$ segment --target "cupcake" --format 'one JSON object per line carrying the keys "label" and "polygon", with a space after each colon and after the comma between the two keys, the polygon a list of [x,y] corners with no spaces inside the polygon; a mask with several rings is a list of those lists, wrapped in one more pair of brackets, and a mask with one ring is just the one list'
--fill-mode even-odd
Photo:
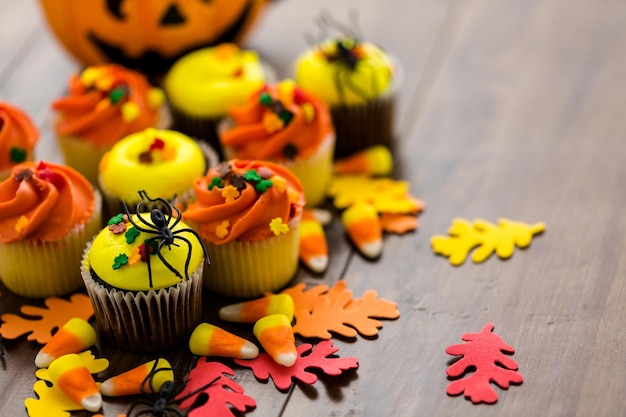
{"label": "cupcake", "polygon": [[138,194],[138,190],[144,190],[150,195],[158,195],[167,200],[177,199],[178,203],[183,206],[193,194],[193,184],[195,179],[205,174],[209,163],[208,157],[215,166],[218,157],[210,155],[210,149],[203,150],[200,145],[187,136],[179,132],[167,130],[158,130],[151,128],[132,134],[119,141],[103,155],[99,165],[99,184],[108,207],[111,213],[117,213],[121,208],[122,201],[132,210],[141,200]]}
{"label": "cupcake", "polygon": [[0,183],[0,278],[9,290],[21,296],[40,298],[65,294],[83,287],[78,267],[85,245],[101,228],[101,198],[86,179],[72,168],[47,162],[25,162],[14,167],[9,178]]}
{"label": "cupcake", "polygon": [[[170,347],[185,339],[201,321],[202,272],[205,258],[202,245],[197,234],[181,221],[181,212],[162,199],[152,199],[143,191],[138,193],[143,200],[136,209],[137,214],[121,213],[110,219],[107,226],[86,246],[79,268],[93,306],[99,331],[114,345],[123,349],[135,351],[153,351]],[[142,211],[144,206],[157,203],[165,210]]]}
{"label": "cupcake", "polygon": [[270,87],[265,87],[252,95],[243,106],[231,108],[229,112],[230,118],[224,125],[220,132],[220,138],[226,158],[269,160],[287,166],[299,179],[303,185],[307,206],[316,206],[324,201],[326,189],[331,179],[335,136],[328,107],[305,90],[294,86],[293,81],[287,80]]}
{"label": "cupcake", "polygon": [[375,145],[384,145],[391,148],[394,133],[393,128],[394,105],[397,82],[396,72],[392,61],[386,53],[374,44],[360,41],[350,37],[343,37],[338,39],[329,39],[307,51],[297,59],[295,71],[296,83],[304,89],[311,92],[329,105],[337,137],[335,157],[342,158]]}
{"label": "cupcake", "polygon": [[167,74],[164,81],[164,88],[172,109],[173,121],[173,129],[178,130],[198,139],[206,141],[221,153],[217,133],[217,124],[226,114],[229,107],[243,104],[250,94],[262,87],[266,78],[266,71],[255,51],[241,50],[235,44],[225,43],[214,47],[200,49],[186,55],[176,62]]}
{"label": "cupcake", "polygon": [[304,203],[302,187],[298,179],[287,169],[271,162],[230,160],[208,170],[207,175],[196,180],[194,187],[197,200],[183,213],[190,225],[198,230],[212,262],[212,267],[206,269],[204,275],[204,286],[222,295],[238,297],[255,297],[270,291],[275,291],[286,285],[297,271],[299,224]]}
{"label": "cupcake", "polygon": [[28,116],[21,110],[5,102],[0,101],[0,181],[6,179],[15,165],[33,159],[33,151],[39,137],[37,129]]}
{"label": "cupcake", "polygon": [[104,64],[88,67],[79,74],[72,75],[69,81],[69,95],[53,102],[52,107],[58,114],[55,129],[66,163],[80,172],[93,184],[97,184],[98,164],[103,154],[122,138],[130,134],[151,127],[163,127],[168,123],[165,109],[163,92],[158,88],[151,87],[143,75],[114,64]]}

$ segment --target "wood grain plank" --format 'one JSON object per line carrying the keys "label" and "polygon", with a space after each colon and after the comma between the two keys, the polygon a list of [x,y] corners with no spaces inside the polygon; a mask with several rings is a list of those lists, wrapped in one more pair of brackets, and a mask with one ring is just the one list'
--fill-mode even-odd
{"label": "wood grain plank", "polygon": [[[411,181],[414,194],[427,202],[419,231],[414,235],[386,238],[383,258],[374,265],[355,258],[344,278],[356,292],[371,287],[398,303],[402,316],[397,322],[386,323],[375,343],[360,339],[344,351],[361,357],[361,365],[349,388],[359,393],[359,402],[336,402],[330,409],[334,415],[385,415],[544,416],[585,415],[610,416],[623,414],[622,389],[626,382],[625,368],[612,362],[624,356],[624,253],[626,231],[623,213],[626,174],[623,112],[626,94],[619,86],[626,68],[624,19],[626,11],[623,3],[607,2],[602,7],[582,2],[502,2],[485,0],[471,3],[454,29],[453,45],[441,68],[417,121],[398,145],[400,160],[398,175]],[[451,358],[444,353],[447,345],[459,343],[462,333],[479,331],[486,322],[496,323],[495,331],[517,349],[514,357],[526,382],[507,391],[498,390],[500,398],[495,406],[475,406],[464,399],[447,397],[445,370]],[[507,261],[491,258],[480,266],[469,262],[456,269],[430,252],[429,236],[445,233],[453,217],[496,219],[501,217],[548,224],[546,233],[536,238],[527,250],[519,250]],[[316,415],[321,405],[296,390],[284,415]]]}

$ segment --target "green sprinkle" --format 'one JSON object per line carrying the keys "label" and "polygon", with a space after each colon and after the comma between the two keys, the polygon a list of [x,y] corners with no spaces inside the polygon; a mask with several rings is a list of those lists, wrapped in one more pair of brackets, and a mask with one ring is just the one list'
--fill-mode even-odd
{"label": "green sprinkle", "polygon": [[18,163],[25,161],[27,154],[26,150],[24,148],[16,147],[15,146],[10,148],[10,158],[11,162]]}
{"label": "green sprinkle", "polygon": [[109,94],[109,98],[112,104],[116,104],[124,97],[125,93],[126,92],[122,89],[118,88],[112,90]]}
{"label": "green sprinkle", "polygon": [[264,93],[262,93],[259,98],[259,103],[266,106],[270,106],[271,105],[273,101],[270,95],[266,92]]}
{"label": "green sprinkle", "polygon": [[127,264],[128,262],[128,256],[125,254],[119,254],[119,255],[115,257],[114,262],[112,268],[115,270],[119,269],[122,266]]}
{"label": "green sprinkle", "polygon": [[122,213],[120,213],[110,219],[109,220],[107,224],[108,226],[115,225],[124,221],[124,217]]}
{"label": "green sprinkle", "polygon": [[136,238],[141,233],[134,227],[132,227],[126,231],[124,235],[126,239],[126,244],[130,244],[134,242]]}
{"label": "green sprinkle", "polygon": [[284,125],[288,125],[292,119],[293,118],[293,114],[290,111],[284,110],[278,114],[279,119],[283,121]]}
{"label": "green sprinkle", "polygon": [[244,172],[244,176],[245,180],[250,181],[259,181],[262,179],[261,178],[256,171],[257,170],[250,170],[245,173]]}
{"label": "green sprinkle", "polygon": [[218,177],[213,177],[215,178],[212,178],[211,182],[208,186],[208,190],[211,191],[214,187],[223,188],[224,186],[224,184],[222,178]]}
{"label": "green sprinkle", "polygon": [[255,188],[257,191],[264,192],[268,189],[273,186],[273,182],[270,180],[260,180],[255,186]]}

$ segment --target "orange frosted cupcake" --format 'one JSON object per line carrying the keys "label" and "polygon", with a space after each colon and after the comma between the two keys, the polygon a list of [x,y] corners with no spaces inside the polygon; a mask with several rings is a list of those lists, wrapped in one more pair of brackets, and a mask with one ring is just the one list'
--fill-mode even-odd
{"label": "orange frosted cupcake", "polygon": [[191,204],[183,214],[188,223],[197,228],[211,260],[211,267],[204,270],[204,286],[223,295],[239,297],[255,297],[270,291],[275,291],[286,285],[296,272],[298,263],[298,242],[299,226],[304,200],[302,187],[298,179],[287,169],[272,162],[231,160],[209,170],[207,175],[196,180],[194,187],[197,201]]}
{"label": "orange frosted cupcake", "polygon": [[33,158],[33,151],[39,137],[37,129],[28,116],[21,110],[5,102],[0,101],[0,181],[8,177],[13,166],[26,161],[31,161]]}
{"label": "orange frosted cupcake", "polygon": [[9,178],[0,183],[0,278],[9,290],[19,295],[27,297],[44,297],[63,294],[76,290],[82,286],[79,265],[85,245],[100,228],[101,218],[101,197],[84,177],[70,167],[44,162],[25,162],[14,167]]}
{"label": "orange frosted cupcake", "polygon": [[103,154],[122,138],[132,133],[167,123],[162,90],[151,86],[143,75],[114,64],[104,64],[88,67],[79,74],[72,75],[69,81],[69,95],[54,102],[51,107],[58,112],[58,118],[55,124],[55,129],[67,164],[78,170],[93,184],[97,184],[98,164]]}
{"label": "orange frosted cupcake", "polygon": [[220,137],[226,158],[269,160],[288,167],[303,183],[307,206],[317,206],[324,200],[326,188],[331,180],[335,137],[328,107],[309,93],[294,85],[290,79],[273,86],[267,86],[251,96],[246,105],[229,109],[230,122],[223,127]]}

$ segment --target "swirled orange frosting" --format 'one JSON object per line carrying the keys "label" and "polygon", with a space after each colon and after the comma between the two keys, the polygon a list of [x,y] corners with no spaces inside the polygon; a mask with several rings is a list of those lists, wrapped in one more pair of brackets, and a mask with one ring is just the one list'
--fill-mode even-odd
{"label": "swirled orange frosting", "polygon": [[164,96],[160,89],[151,87],[143,75],[114,64],[102,64],[86,68],[82,73],[72,75],[69,81],[69,96],[57,100],[51,105],[60,115],[55,125],[55,129],[58,135],[75,135],[96,145],[109,146],[129,134],[155,126]]}
{"label": "swirled orange frosting", "polygon": [[31,120],[23,111],[5,102],[0,102],[0,172],[9,170],[13,166],[25,161],[32,159],[33,150],[38,140],[38,132]]}
{"label": "swirled orange frosting", "polygon": [[245,105],[230,109],[229,115],[235,125],[221,133],[220,139],[223,145],[231,150],[233,155],[239,159],[267,159],[277,161],[295,160],[307,158],[316,151],[325,138],[334,132],[328,107],[309,93],[295,86],[292,81],[286,80],[274,86],[266,86],[251,97]]}
{"label": "swirled orange frosting", "polygon": [[12,167],[11,176],[0,184],[0,243],[9,243],[29,239],[45,242],[53,242],[65,237],[72,228],[86,222],[92,215],[95,203],[93,190],[90,184],[76,171],[66,166],[43,162],[26,162]]}
{"label": "swirled orange frosting", "polygon": [[288,229],[288,223],[295,218],[300,216],[304,202],[303,189],[298,179],[287,169],[271,162],[249,160],[231,160],[209,170],[205,176],[196,180],[194,187],[197,200],[188,207],[182,216],[188,221],[200,224],[199,234],[205,239],[215,244],[223,244],[235,240],[242,242],[263,240]]}

